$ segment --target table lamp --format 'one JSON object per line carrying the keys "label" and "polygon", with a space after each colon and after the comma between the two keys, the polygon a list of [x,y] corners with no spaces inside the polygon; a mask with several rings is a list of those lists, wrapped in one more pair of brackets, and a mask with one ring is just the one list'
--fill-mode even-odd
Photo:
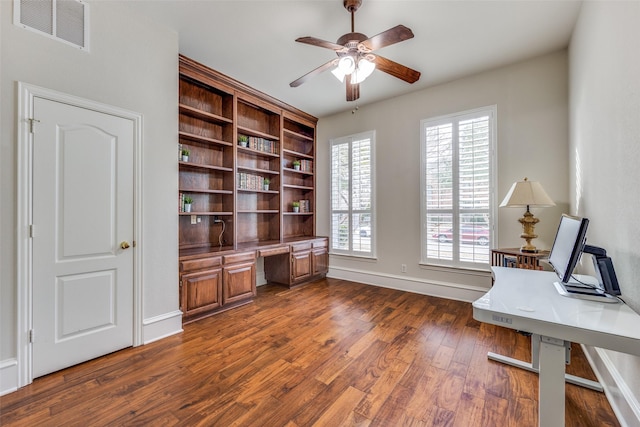
{"label": "table lamp", "polygon": [[500,207],[526,207],[526,211],[521,219],[517,220],[523,225],[523,233],[519,236],[527,242],[520,248],[521,252],[535,253],[537,250],[535,246],[531,244],[531,240],[538,237],[534,232],[535,225],[540,221],[529,210],[530,207],[548,207],[555,206],[555,204],[545,191],[539,182],[530,181],[525,177],[523,181],[515,182],[500,205]]}

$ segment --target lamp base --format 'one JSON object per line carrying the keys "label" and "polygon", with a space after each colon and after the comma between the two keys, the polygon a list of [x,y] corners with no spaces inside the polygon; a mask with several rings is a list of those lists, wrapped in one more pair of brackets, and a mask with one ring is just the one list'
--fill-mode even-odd
{"label": "lamp base", "polygon": [[524,239],[525,239],[526,243],[521,246],[520,251],[527,253],[534,253],[538,251],[535,246],[531,244],[531,241],[539,236],[535,234],[535,226],[539,221],[539,219],[534,217],[527,207],[527,210],[519,220],[523,227],[523,233],[519,236]]}

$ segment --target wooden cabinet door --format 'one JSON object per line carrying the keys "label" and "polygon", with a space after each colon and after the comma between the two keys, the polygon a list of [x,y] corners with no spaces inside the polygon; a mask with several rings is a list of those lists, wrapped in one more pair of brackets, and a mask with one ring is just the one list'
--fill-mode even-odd
{"label": "wooden cabinet door", "polygon": [[182,276],[181,298],[182,306],[185,318],[199,313],[218,308],[222,305],[222,290],[221,292],[222,277],[220,268],[194,273],[186,274]]}
{"label": "wooden cabinet door", "polygon": [[322,275],[328,273],[328,254],[326,249],[314,249],[312,255],[312,259],[313,275]]}
{"label": "wooden cabinet door", "polygon": [[227,304],[251,298],[256,295],[256,286],[255,261],[247,263],[228,266],[223,267],[223,304]]}
{"label": "wooden cabinet door", "polygon": [[291,254],[291,259],[292,265],[291,276],[292,282],[302,281],[308,279],[311,275],[311,251],[303,251],[301,252],[295,252]]}

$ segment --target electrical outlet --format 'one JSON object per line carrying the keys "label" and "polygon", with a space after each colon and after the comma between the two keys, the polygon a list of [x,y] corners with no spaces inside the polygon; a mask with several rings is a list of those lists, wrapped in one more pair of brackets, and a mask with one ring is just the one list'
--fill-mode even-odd
{"label": "electrical outlet", "polygon": [[196,215],[192,215],[190,216],[191,220],[191,224],[193,225],[197,223],[197,217]]}
{"label": "electrical outlet", "polygon": [[401,264],[401,271],[402,273],[406,273],[407,271],[407,265],[405,264]]}

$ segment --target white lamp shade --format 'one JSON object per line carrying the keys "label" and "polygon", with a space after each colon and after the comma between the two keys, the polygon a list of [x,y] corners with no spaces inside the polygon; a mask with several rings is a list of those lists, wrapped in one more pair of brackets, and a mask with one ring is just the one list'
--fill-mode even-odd
{"label": "white lamp shade", "polygon": [[554,202],[547,194],[539,182],[530,181],[526,177],[523,181],[515,182],[511,187],[509,191],[500,205],[500,207],[525,207],[529,206],[546,207],[555,206]]}
{"label": "white lamp shade", "polygon": [[339,60],[338,67],[344,73],[342,74],[348,75],[352,73],[355,69],[356,65],[354,59],[350,56],[344,56]]}
{"label": "white lamp shade", "polygon": [[375,68],[375,63],[369,61],[369,60],[362,58],[358,63],[358,68],[354,71],[355,79],[352,79],[352,83],[360,83],[364,81],[367,77],[371,75]]}
{"label": "white lamp shade", "polygon": [[336,67],[331,71],[332,73],[341,83],[344,82],[345,77],[345,73],[343,72],[342,71],[339,66],[337,67]]}

